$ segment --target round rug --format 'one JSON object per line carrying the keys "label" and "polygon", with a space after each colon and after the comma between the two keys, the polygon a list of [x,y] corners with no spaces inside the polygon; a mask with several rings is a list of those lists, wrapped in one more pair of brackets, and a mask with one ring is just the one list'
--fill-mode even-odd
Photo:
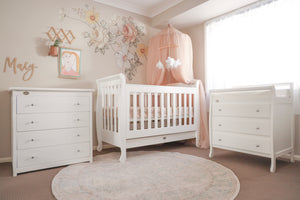
{"label": "round rug", "polygon": [[239,180],[231,170],[215,162],[198,157],[174,152],[140,151],[127,153],[127,159],[125,163],[119,163],[120,152],[115,152],[96,156],[93,163],[82,163],[69,166],[61,170],[54,178],[52,182],[52,191],[55,197],[59,200],[156,200],[190,200],[197,199],[206,200],[223,199],[221,200],[233,199],[237,196],[240,187]]}

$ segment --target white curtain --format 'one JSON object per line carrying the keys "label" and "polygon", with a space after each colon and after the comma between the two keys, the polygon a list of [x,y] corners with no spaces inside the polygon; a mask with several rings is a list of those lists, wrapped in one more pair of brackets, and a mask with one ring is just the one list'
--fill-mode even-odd
{"label": "white curtain", "polygon": [[288,82],[294,82],[295,86],[295,109],[296,113],[300,114],[300,99],[299,95],[300,81],[300,0],[271,0],[267,1],[262,1],[209,22],[205,25],[206,59],[206,86],[207,92],[211,89],[227,88],[239,86]]}

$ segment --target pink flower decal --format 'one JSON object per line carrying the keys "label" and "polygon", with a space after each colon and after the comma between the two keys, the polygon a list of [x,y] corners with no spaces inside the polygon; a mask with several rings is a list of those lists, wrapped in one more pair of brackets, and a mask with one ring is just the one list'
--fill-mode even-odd
{"label": "pink flower decal", "polygon": [[137,33],[137,29],[135,28],[134,24],[128,23],[124,25],[123,28],[123,33],[122,31],[124,39],[129,42],[132,43],[136,40]]}

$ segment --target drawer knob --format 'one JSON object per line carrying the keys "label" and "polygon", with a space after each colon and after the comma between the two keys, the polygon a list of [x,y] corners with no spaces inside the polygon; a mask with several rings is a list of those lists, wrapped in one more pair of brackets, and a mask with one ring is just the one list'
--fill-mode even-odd
{"label": "drawer knob", "polygon": [[222,111],[222,109],[218,109],[218,111]]}
{"label": "drawer knob", "polygon": [[77,137],[80,137],[80,134],[77,134]]}
{"label": "drawer knob", "polygon": [[33,142],[36,140],[32,139],[30,140]]}
{"label": "drawer knob", "polygon": [[163,137],[164,141],[166,138],[167,137]]}
{"label": "drawer knob", "polygon": [[256,127],[256,130],[260,130],[260,127]]}
{"label": "drawer knob", "polygon": [[80,152],[80,150],[77,150],[77,152]]}
{"label": "drawer knob", "polygon": [[218,141],[222,141],[222,139],[218,139]]}
{"label": "drawer knob", "polygon": [[29,122],[32,124],[34,124],[34,121]]}
{"label": "drawer knob", "polygon": [[79,117],[78,119],[77,117],[76,121],[80,121]]}
{"label": "drawer knob", "polygon": [[28,91],[24,91],[23,94],[25,95],[29,95],[29,92]]}
{"label": "drawer knob", "polygon": [[257,108],[256,112],[260,112],[259,108],[258,110]]}
{"label": "drawer knob", "polygon": [[34,159],[36,157],[32,156],[31,155],[31,159]]}
{"label": "drawer knob", "polygon": [[218,124],[218,126],[222,126],[222,124]]}
{"label": "drawer knob", "polygon": [[256,145],[257,148],[261,146],[260,145]]}
{"label": "drawer knob", "polygon": [[79,105],[81,104],[79,102],[74,105],[80,106]]}
{"label": "drawer knob", "polygon": [[219,102],[218,98],[216,101],[217,102]]}

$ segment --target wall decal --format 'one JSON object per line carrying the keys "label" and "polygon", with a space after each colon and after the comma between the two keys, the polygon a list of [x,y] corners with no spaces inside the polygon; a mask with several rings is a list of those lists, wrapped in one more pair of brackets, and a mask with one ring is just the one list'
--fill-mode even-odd
{"label": "wall decal", "polygon": [[48,36],[51,41],[55,41],[56,39],[60,39],[61,42],[64,42],[65,39],[70,45],[72,43],[75,38],[75,36],[73,34],[71,30],[68,30],[67,34],[62,28],[57,31],[56,30],[54,27],[51,27],[47,33]]}
{"label": "wall decal", "polygon": [[60,59],[59,76],[63,78],[79,78],[81,69],[80,68],[80,63],[81,50],[77,49],[73,49],[62,47],[60,49]]}
{"label": "wall decal", "polygon": [[13,69],[15,75],[17,73],[17,69],[19,69],[22,73],[24,70],[23,79],[25,81],[27,81],[31,79],[34,73],[35,68],[37,68],[38,67],[33,64],[30,64],[29,66],[28,62],[26,62],[23,64],[17,64],[17,58],[15,58],[11,61],[10,57],[6,57],[5,63],[4,66],[4,71],[2,72],[6,72],[7,67]]}
{"label": "wall decal", "polygon": [[127,17],[113,16],[110,20],[106,20],[102,19],[98,12],[94,8],[90,8],[87,4],[84,8],[73,8],[71,12],[65,12],[68,11],[63,8],[60,11],[60,17],[62,20],[65,19],[75,20],[86,25],[87,31],[83,32],[83,37],[86,38],[88,46],[94,49],[94,52],[100,54],[105,55],[108,50],[110,50],[114,53],[118,67],[120,67],[122,71],[126,75],[127,79],[132,80],[135,76],[138,66],[143,65],[142,60],[146,58],[146,45],[142,43],[142,38],[145,34],[144,33],[144,29],[145,29],[143,25],[139,25],[134,21],[132,17]]}

